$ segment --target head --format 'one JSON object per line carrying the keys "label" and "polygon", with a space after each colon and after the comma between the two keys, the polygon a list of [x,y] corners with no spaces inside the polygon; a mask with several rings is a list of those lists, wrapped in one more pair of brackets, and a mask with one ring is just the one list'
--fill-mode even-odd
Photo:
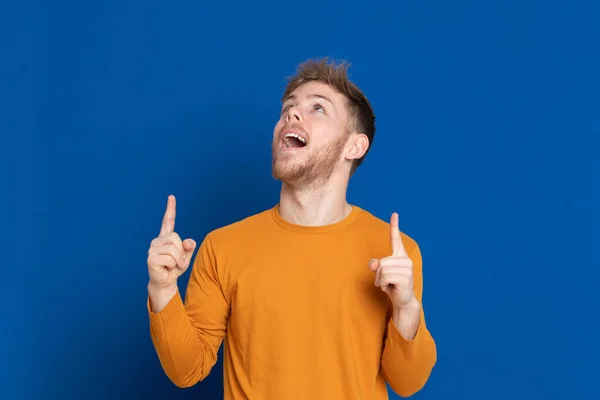
{"label": "head", "polygon": [[336,64],[325,58],[320,60],[309,60],[300,65],[295,76],[290,78],[284,91],[280,117],[274,128],[272,149],[273,155],[273,176],[288,184],[299,187],[325,182],[335,175],[348,179],[362,162],[372,144],[375,132],[375,117],[368,99],[348,78],[346,63]]}

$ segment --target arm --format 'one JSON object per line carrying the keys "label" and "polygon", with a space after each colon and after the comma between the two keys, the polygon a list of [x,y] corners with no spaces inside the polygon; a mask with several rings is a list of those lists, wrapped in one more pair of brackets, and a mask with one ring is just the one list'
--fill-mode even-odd
{"label": "arm", "polygon": [[[164,301],[165,294],[149,289],[148,308],[151,337],[163,369],[174,384],[180,387],[189,387],[206,378],[216,362],[218,350],[226,333],[226,326],[229,313],[229,307],[220,284],[217,272],[217,264],[210,239],[208,235],[199,248],[190,276],[184,303],[178,290],[172,294],[170,300]],[[153,302],[159,303],[162,299],[167,305],[159,311],[153,306]]]}
{"label": "arm", "polygon": [[392,309],[390,313],[381,364],[383,376],[396,394],[407,397],[419,391],[426,383],[437,360],[436,344],[426,326],[422,302],[423,281],[422,276],[422,257],[418,246],[415,242],[410,257],[413,262],[414,293],[417,301],[411,307],[404,310],[398,310]]}

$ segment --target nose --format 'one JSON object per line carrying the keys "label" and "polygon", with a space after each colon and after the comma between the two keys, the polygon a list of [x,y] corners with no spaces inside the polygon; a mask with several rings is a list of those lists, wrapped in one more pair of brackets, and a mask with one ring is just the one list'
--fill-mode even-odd
{"label": "nose", "polygon": [[295,121],[300,121],[301,117],[300,113],[297,107],[290,107],[286,115],[286,122]]}

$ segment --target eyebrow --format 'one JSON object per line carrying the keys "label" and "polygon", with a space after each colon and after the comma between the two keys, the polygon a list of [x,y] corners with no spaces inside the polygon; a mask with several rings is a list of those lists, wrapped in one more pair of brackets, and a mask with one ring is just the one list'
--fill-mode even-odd
{"label": "eyebrow", "polygon": [[[310,94],[306,97],[310,99],[318,98],[322,99],[330,103],[335,110],[335,106],[332,100],[329,98],[323,95],[317,94]],[[294,99],[296,99],[296,95],[289,95],[284,101],[284,103],[289,100]]]}

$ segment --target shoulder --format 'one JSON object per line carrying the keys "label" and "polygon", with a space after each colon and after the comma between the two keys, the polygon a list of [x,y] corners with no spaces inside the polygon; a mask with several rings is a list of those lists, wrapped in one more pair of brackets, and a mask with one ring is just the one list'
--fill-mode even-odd
{"label": "shoulder", "polygon": [[242,241],[247,241],[254,235],[265,230],[265,228],[272,224],[272,207],[239,220],[213,230],[207,234],[205,240],[210,242],[212,246],[223,243],[231,244]]}

